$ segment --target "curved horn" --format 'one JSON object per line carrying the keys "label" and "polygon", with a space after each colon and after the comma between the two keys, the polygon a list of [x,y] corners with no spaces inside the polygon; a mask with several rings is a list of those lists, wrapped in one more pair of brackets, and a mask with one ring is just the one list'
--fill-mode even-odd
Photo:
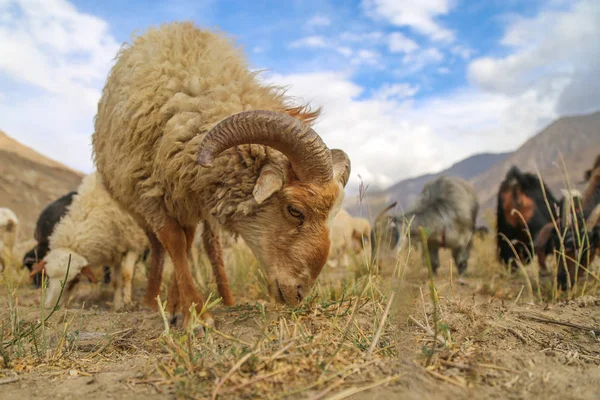
{"label": "curved horn", "polygon": [[334,178],[338,181],[345,187],[348,181],[351,170],[351,163],[349,158],[345,152],[339,149],[332,149],[331,152],[333,167],[333,174]]}
{"label": "curved horn", "polygon": [[318,134],[311,128],[297,119],[287,114],[281,112],[261,110],[254,110],[238,113],[226,118],[220,122],[207,133],[201,144],[201,148],[197,160],[204,167],[210,166],[216,157],[222,152],[229,148],[244,144],[258,144],[271,147],[281,152],[288,158],[295,173],[301,181],[318,182],[324,182],[332,179],[333,173],[331,153]]}

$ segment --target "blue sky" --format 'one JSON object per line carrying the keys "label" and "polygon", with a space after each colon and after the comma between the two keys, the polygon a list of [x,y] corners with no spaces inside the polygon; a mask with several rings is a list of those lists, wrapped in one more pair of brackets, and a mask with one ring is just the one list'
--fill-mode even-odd
{"label": "blue sky", "polygon": [[262,79],[288,86],[291,94],[325,107],[322,118],[316,127],[328,146],[347,150],[354,164],[350,190],[362,179],[373,186],[386,186],[402,178],[438,171],[467,156],[484,151],[498,152],[515,149],[550,121],[562,115],[584,113],[600,109],[600,45],[600,2],[592,0],[508,0],[470,1],[463,0],[259,1],[132,1],[0,0],[0,129],[46,155],[85,172],[91,172],[90,139],[97,100],[116,51],[135,29],[141,33],[148,26],[176,20],[192,20],[202,27],[217,28],[233,36],[244,49],[252,68],[267,70]]}

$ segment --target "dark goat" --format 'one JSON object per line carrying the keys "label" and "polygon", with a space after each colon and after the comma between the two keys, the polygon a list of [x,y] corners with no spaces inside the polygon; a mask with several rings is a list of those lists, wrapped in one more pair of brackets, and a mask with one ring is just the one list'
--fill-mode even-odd
{"label": "dark goat", "polygon": [[535,249],[541,269],[547,271],[546,260],[547,254],[557,251],[558,270],[557,279],[559,286],[564,290],[573,285],[577,279],[581,278],[587,268],[593,261],[597,250],[600,246],[600,226],[596,223],[600,212],[600,207],[586,212],[583,206],[582,196],[569,194],[562,198],[560,204],[560,213],[556,228],[551,221],[543,227],[535,241]]}
{"label": "dark goat", "polygon": [[[49,250],[49,237],[51,236],[55,226],[66,213],[68,207],[72,202],[73,198],[78,192],[72,191],[49,204],[40,214],[37,221],[34,237],[37,242],[36,246],[25,254],[23,260],[23,265],[31,271],[34,264],[38,261],[43,259]],[[41,273],[33,275],[33,283],[35,287],[40,287],[41,283]],[[104,269],[104,283],[110,283],[110,268],[105,266]]]}
{"label": "dark goat", "polygon": [[[532,243],[544,225],[552,221],[552,214],[556,219],[558,203],[544,181],[539,179],[536,175],[522,172],[518,167],[512,166],[500,186],[497,197],[497,244],[499,261],[514,267],[515,254],[511,246],[511,242],[521,262],[526,264],[532,261],[534,252]],[[522,215],[523,220],[517,213],[513,213],[513,208]],[[544,190],[548,201],[547,206],[544,196]]]}
{"label": "dark goat", "polygon": [[[586,171],[584,177],[587,184],[583,196],[583,211],[586,218],[591,215],[594,209],[600,202],[600,155],[598,155],[594,163],[592,168]],[[594,224],[596,225],[600,224],[600,219],[597,219]]]}
{"label": "dark goat", "polygon": [[584,178],[587,184],[582,198],[580,195],[564,197],[561,201],[560,211],[561,215],[556,229],[552,223],[548,223],[542,230],[536,240],[536,248],[541,268],[545,269],[545,258],[548,253],[555,251],[562,252],[561,241],[564,246],[564,258],[562,254],[558,254],[558,273],[557,280],[562,289],[568,289],[567,270],[570,282],[575,282],[576,274],[578,279],[600,250],[600,155],[598,155],[591,169],[585,171]]}

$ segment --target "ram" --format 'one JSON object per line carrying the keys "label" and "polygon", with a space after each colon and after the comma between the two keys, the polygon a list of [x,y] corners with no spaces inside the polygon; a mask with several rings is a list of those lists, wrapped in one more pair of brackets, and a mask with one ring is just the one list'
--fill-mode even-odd
{"label": "ram", "polygon": [[100,178],[95,172],[84,178],[77,190],[66,213],[55,226],[49,238],[49,250],[43,259],[32,268],[31,276],[44,271],[49,280],[44,306],[49,307],[55,305],[61,291],[61,280],[65,282],[68,297],[70,291],[79,278],[80,273],[95,281],[91,268],[109,265],[117,270],[114,279],[115,290],[113,308],[117,309],[132,303],[132,282],[135,266],[138,260],[142,258],[147,245],[147,237],[134,219],[115,203],[105,189]]}
{"label": "ram", "polygon": [[[203,239],[208,255],[220,254],[220,244],[215,233],[221,227],[242,237],[266,271],[270,292],[277,300],[296,306],[310,291],[326,262],[329,251],[329,223],[340,208],[350,171],[350,161],[343,151],[329,149],[312,127],[320,112],[305,105],[292,104],[282,88],[264,83],[249,68],[240,50],[224,35],[198,28],[191,23],[170,23],[149,30],[121,49],[107,80],[98,106],[92,143],[95,164],[112,197],[145,228],[151,245],[150,273],[145,300],[147,305],[156,309],[165,251],[171,256],[175,275],[167,295],[169,313],[174,316],[179,309],[183,314],[183,326],[189,326],[190,306],[194,303],[199,315],[203,307],[203,297],[193,283],[187,258],[198,222],[204,221]],[[210,256],[219,285],[226,279],[222,258]],[[207,323],[214,322],[209,311],[202,315]]]}

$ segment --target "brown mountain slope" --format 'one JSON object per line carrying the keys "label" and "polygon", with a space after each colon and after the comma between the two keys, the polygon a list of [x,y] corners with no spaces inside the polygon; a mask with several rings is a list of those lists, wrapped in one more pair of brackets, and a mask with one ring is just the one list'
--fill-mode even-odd
{"label": "brown mountain slope", "polygon": [[20,240],[33,238],[33,231],[39,214],[47,204],[70,191],[76,189],[84,175],[52,160],[21,144],[0,131],[0,207],[8,207],[15,212],[20,221]]}
{"label": "brown mountain slope", "polygon": [[478,194],[482,209],[495,208],[498,186],[512,165],[518,166],[521,170],[536,173],[536,165],[545,181],[556,197],[560,197],[560,189],[566,187],[564,169],[559,155],[563,156],[569,178],[573,187],[582,189],[581,181],[585,170],[591,166],[595,157],[600,151],[600,112],[590,114],[577,116],[565,117],[558,119],[526,142],[517,150],[488,170],[471,180]]}

